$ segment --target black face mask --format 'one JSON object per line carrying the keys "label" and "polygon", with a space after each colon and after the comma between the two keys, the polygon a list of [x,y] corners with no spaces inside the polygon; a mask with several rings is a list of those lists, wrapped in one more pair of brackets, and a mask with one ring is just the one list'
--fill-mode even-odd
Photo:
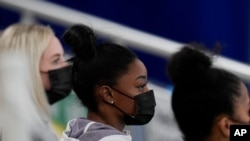
{"label": "black face mask", "polygon": [[134,100],[135,101],[136,109],[136,114],[133,116],[127,114],[121,109],[114,104],[114,106],[124,113],[125,113],[124,121],[126,125],[142,125],[146,124],[152,119],[154,115],[155,109],[156,104],[153,90],[150,90],[144,93],[138,95],[133,98],[121,92],[120,91],[113,88],[114,90],[123,95],[129,98]]}
{"label": "black face mask", "polygon": [[71,76],[71,74],[72,66],[70,65],[59,69],[48,71],[49,78],[51,86],[52,87],[48,90],[46,90],[46,95],[47,93],[48,100],[50,104],[51,105],[55,103],[68,96],[70,93],[72,89]]}

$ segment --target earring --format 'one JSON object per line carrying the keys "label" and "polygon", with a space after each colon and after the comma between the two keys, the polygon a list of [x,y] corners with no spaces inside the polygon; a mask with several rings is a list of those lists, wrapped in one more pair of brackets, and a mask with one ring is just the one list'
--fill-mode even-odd
{"label": "earring", "polygon": [[114,104],[114,101],[109,101],[110,104]]}

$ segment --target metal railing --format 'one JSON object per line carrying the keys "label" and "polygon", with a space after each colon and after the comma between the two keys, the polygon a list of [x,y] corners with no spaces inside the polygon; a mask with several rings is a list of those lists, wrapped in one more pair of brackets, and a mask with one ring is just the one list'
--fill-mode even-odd
{"label": "metal railing", "polygon": [[[135,48],[152,54],[166,58],[170,57],[173,53],[179,50],[184,44],[180,43],[148,33],[120,24],[103,19],[86,13],[75,10],[49,2],[45,1],[29,0],[0,0],[0,6],[14,10],[20,12],[25,18],[32,16],[52,22],[62,26],[68,27],[69,26],[76,23],[82,23],[87,25],[93,28],[96,34],[103,37],[109,38],[115,41]],[[234,73],[247,82],[250,83],[250,66],[241,62],[221,56],[219,56],[214,62],[213,67],[222,68]]]}

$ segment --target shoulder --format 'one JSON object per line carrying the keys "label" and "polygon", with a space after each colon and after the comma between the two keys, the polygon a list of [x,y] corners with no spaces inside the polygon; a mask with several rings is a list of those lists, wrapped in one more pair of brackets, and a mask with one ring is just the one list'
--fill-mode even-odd
{"label": "shoulder", "polygon": [[98,141],[132,141],[132,137],[129,135],[112,135],[104,137],[103,138]]}
{"label": "shoulder", "polygon": [[[101,123],[96,122],[83,118],[79,118],[69,121],[66,129],[63,133],[63,137],[64,141],[88,141],[88,140],[95,141],[100,141],[98,140],[104,141],[106,140],[106,136],[108,140],[113,139],[111,140],[116,139],[116,140],[119,138],[124,139],[120,141],[131,141],[131,138],[130,140],[128,139],[132,137],[131,136],[114,128],[108,125]],[[101,140],[101,139],[103,139],[105,140]]]}

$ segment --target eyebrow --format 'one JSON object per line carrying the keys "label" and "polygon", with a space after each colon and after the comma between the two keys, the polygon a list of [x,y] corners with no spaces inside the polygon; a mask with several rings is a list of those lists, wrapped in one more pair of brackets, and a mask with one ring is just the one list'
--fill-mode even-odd
{"label": "eyebrow", "polygon": [[56,57],[60,57],[60,54],[56,54],[50,57],[50,59],[52,59]]}
{"label": "eyebrow", "polygon": [[144,75],[140,75],[142,76],[138,76],[136,79],[136,80],[140,79],[144,79],[148,78]]}

